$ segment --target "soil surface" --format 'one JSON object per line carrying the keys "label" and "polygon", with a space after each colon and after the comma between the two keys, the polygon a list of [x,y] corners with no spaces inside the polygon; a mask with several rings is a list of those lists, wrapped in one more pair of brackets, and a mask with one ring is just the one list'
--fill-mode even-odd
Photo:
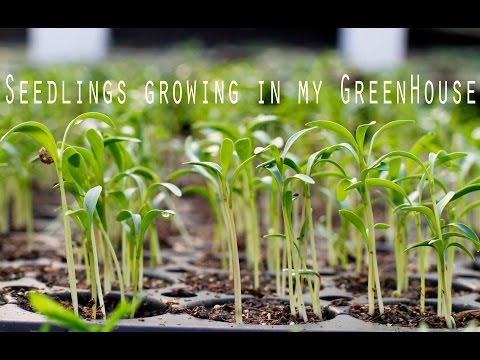
{"label": "soil surface", "polygon": [[[291,318],[290,309],[288,302],[275,299],[264,299],[248,299],[242,302],[243,318],[243,323],[247,324],[266,325],[289,325],[306,323],[301,319]],[[198,306],[192,308],[174,309],[170,312],[179,313],[185,313],[198,318],[233,323],[235,322],[234,313],[234,303],[228,303],[221,305],[216,305],[212,307]],[[307,305],[306,309],[309,323],[314,323],[320,321],[318,317],[313,312],[311,306]],[[322,315],[324,319],[330,319],[329,315],[325,309],[322,309]]]}
{"label": "soil surface", "polygon": [[[344,290],[352,293],[356,296],[367,294],[368,288],[368,275],[365,271],[361,273],[351,273],[339,275],[333,278],[335,285]],[[381,276],[380,280],[382,291],[382,295],[386,297],[399,297],[395,295],[396,287],[396,280],[395,275],[386,274]],[[407,291],[400,297],[416,300],[420,299],[420,281],[416,279],[410,279]],[[437,298],[437,286],[436,281],[426,280],[425,294],[426,298]],[[472,292],[457,286],[453,283],[452,296],[460,296]]]}
{"label": "soil surface", "polygon": [[[166,305],[163,307],[156,307],[142,303],[133,318],[142,318],[156,316],[166,313],[168,308]],[[79,296],[79,315],[85,319],[89,320],[94,319],[92,309],[92,300],[83,296]],[[18,306],[23,309],[31,312],[35,312],[28,299],[26,293],[18,292],[17,297]],[[104,297],[106,314],[110,314],[114,310],[120,299],[114,298]],[[71,310],[73,309],[70,298],[66,299],[55,295],[50,296],[62,304],[66,309]],[[100,308],[97,308],[96,320],[104,318]]]}
{"label": "soil surface", "polygon": [[[232,294],[234,293],[233,280],[230,280],[228,273],[220,272],[199,273],[195,272],[186,272],[181,276],[181,280],[194,291],[199,291],[203,290],[217,293]],[[264,273],[260,275],[260,285],[259,289],[255,289],[253,285],[254,284],[253,275],[247,271],[241,274],[242,294],[248,294],[260,297],[276,294],[276,280],[274,275]],[[308,291],[305,284],[303,291]],[[288,286],[286,292],[288,295]]]}
{"label": "soil surface", "polygon": [[62,262],[67,262],[63,253],[62,255],[63,248],[59,249],[54,247],[51,247],[40,241],[34,241],[30,249],[25,233],[12,233],[7,236],[2,236],[0,239],[0,261],[27,260],[35,260],[41,258],[47,258],[50,260],[54,260]]}
{"label": "soil surface", "polygon": [[[379,315],[377,308],[374,316],[368,315],[368,305],[353,304],[348,313],[360,319],[389,326],[399,326],[412,328],[416,328],[422,324],[424,324],[430,328],[446,328],[445,318],[438,318],[436,311],[433,307],[427,306],[424,316],[420,314],[420,309],[419,305],[401,304],[389,305],[385,306],[385,310],[383,315]],[[458,328],[462,328],[468,326],[471,321],[480,322],[480,310],[469,310],[452,314]]]}
{"label": "soil surface", "polygon": [[[211,252],[207,252],[201,259],[191,262],[193,263],[191,264],[199,267],[203,267],[217,269],[223,269],[222,263],[220,257],[217,255]],[[240,266],[241,270],[247,270],[247,265],[243,256],[240,256]]]}
{"label": "soil surface", "polygon": [[[31,277],[49,286],[54,286],[69,287],[68,276],[68,272],[66,268],[62,268],[45,265],[24,265],[20,267],[9,266],[11,267],[0,268],[0,281],[7,281],[16,280],[26,276]],[[143,288],[146,289],[162,288],[167,286],[170,284],[166,280],[145,276],[144,279]],[[86,281],[86,273],[84,269],[76,269],[77,287],[80,289],[89,289],[89,286]],[[113,290],[118,290],[118,284],[114,283],[112,286]]]}

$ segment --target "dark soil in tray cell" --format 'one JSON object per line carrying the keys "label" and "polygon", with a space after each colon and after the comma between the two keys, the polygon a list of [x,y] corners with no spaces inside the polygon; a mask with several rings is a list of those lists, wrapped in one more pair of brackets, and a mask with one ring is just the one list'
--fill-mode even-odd
{"label": "dark soil in tray cell", "polygon": [[[419,305],[400,304],[386,305],[382,316],[378,314],[378,307],[374,316],[368,315],[368,305],[353,304],[349,311],[349,314],[360,319],[389,326],[398,326],[416,328],[423,323],[430,328],[446,328],[445,319],[437,317],[436,309],[430,306],[426,306],[426,310],[424,315],[420,315],[420,309]],[[462,328],[468,326],[471,321],[480,321],[480,310],[468,310],[452,314],[458,328]]]}
{"label": "dark soil in tray cell", "polygon": [[[24,265],[20,267],[22,268],[9,266],[11,267],[0,268],[0,281],[7,281],[16,280],[26,276],[31,277],[49,286],[54,286],[69,287],[68,276],[68,272],[66,268],[62,268],[45,265]],[[143,286],[144,289],[151,289],[162,288],[171,284],[163,279],[145,276]],[[76,269],[77,287],[80,289],[88,289],[89,287],[86,283],[86,273],[84,269]],[[118,284],[114,283],[113,286],[113,290],[118,290]]]}
{"label": "dark soil in tray cell", "polygon": [[[218,272],[205,273],[187,272],[181,276],[180,280],[190,287],[194,291],[199,291],[203,290],[218,293],[233,294],[233,280],[230,280],[228,273]],[[274,294],[276,291],[276,280],[274,275],[270,274],[260,274],[260,288],[256,290],[253,286],[254,281],[252,273],[243,273],[241,277],[242,287],[242,294],[248,294],[261,297]],[[305,284],[303,291],[308,291]],[[286,290],[288,295],[288,285]]]}
{"label": "dark soil in tray cell", "polygon": [[[209,252],[207,252],[201,259],[192,261],[191,264],[195,266],[216,269],[223,269],[222,263],[220,257],[217,255],[213,253]],[[240,266],[241,270],[247,270],[247,263],[246,265],[245,257],[241,256],[240,257]]]}
{"label": "dark soil in tray cell", "polygon": [[[368,275],[365,271],[361,273],[352,273],[339,275],[333,278],[335,285],[341,289],[349,292],[357,296],[362,295],[366,295],[368,290]],[[380,279],[382,291],[382,295],[386,297],[394,297],[396,289],[396,279],[394,275],[390,275],[381,275]],[[420,280],[416,279],[410,279],[408,289],[401,297],[415,300],[420,299]],[[427,279],[425,291],[426,298],[437,298],[437,282]],[[452,296],[459,296],[474,292],[454,283],[453,286]]]}
{"label": "dark soil in tray cell", "polygon": [[[158,301],[147,298],[145,298],[142,302],[135,314],[133,318],[142,318],[162,315],[166,313],[168,309],[168,305]],[[79,314],[84,318],[88,320],[93,319],[92,308],[92,301],[89,293],[78,293],[79,305]],[[104,298],[105,307],[107,315],[111,313],[120,301],[120,296],[117,294],[106,294]],[[51,295],[51,297],[62,304],[65,308],[71,310],[72,308],[70,293],[59,294]],[[34,311],[28,299],[26,294],[19,293],[17,298],[18,306],[27,311],[34,312]],[[97,314],[96,319],[101,319],[102,315],[101,310],[97,308]]]}
{"label": "dark soil in tray cell", "polygon": [[34,241],[33,245],[29,249],[26,233],[13,233],[0,237],[0,261],[27,260],[35,260],[41,258],[47,258],[50,260],[54,260],[62,262],[66,261],[64,254],[62,254],[63,248],[59,249],[48,245],[40,241]]}
{"label": "dark soil in tray cell", "polygon": [[0,281],[4,282],[7,281],[11,281],[19,279],[25,276],[25,273],[23,269],[24,267],[20,268],[16,267],[9,266],[11,267],[0,268]]}
{"label": "dark soil in tray cell", "polygon": [[[304,323],[302,319],[291,318],[290,309],[288,302],[277,299],[264,299],[250,299],[244,300],[242,304],[243,316],[243,323],[247,324],[264,325],[288,325]],[[234,303],[225,303],[227,304],[217,305],[211,307],[207,307],[203,305],[197,306],[190,308],[177,308],[170,311],[178,313],[185,313],[198,318],[233,323],[235,322],[234,311]],[[313,312],[311,306],[307,305],[306,308],[307,310],[308,322],[314,323],[320,321],[318,317]],[[330,314],[323,308],[322,313],[323,319],[331,319]]]}
{"label": "dark soil in tray cell", "polygon": [[[68,278],[68,273],[66,268],[59,269],[49,269],[45,269],[48,271],[41,272],[36,279],[45,283],[49,286],[56,285],[58,286],[69,287]],[[171,284],[163,279],[144,276],[143,289],[151,289],[162,288]],[[82,269],[80,270],[76,270],[77,287],[81,289],[88,289],[89,287],[86,282],[86,271]],[[115,282],[111,285],[113,290],[118,290],[118,284],[119,283]],[[102,280],[102,286],[103,284],[103,278]]]}

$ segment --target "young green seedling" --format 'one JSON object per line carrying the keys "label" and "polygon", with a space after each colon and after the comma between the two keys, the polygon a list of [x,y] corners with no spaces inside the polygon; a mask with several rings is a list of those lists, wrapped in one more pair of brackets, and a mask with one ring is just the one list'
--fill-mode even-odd
{"label": "young green seedling", "polygon": [[343,126],[331,121],[319,120],[306,125],[329,130],[339,135],[348,142],[337,145],[350,152],[355,160],[358,171],[356,175],[344,179],[339,182],[337,193],[340,202],[344,201],[351,190],[356,189],[359,193],[364,214],[364,221],[355,213],[347,209],[340,210],[340,214],[357,228],[365,241],[367,246],[368,256],[368,292],[369,314],[373,316],[375,312],[375,289],[377,296],[378,306],[380,314],[384,313],[376,253],[376,242],[375,229],[383,229],[389,226],[381,223],[375,224],[370,189],[374,187],[380,187],[392,190],[399,193],[403,198],[409,201],[407,196],[402,188],[391,181],[373,176],[388,169],[383,161],[388,157],[406,156],[401,152],[391,152],[375,161],[370,161],[375,140],[381,133],[391,128],[413,122],[408,120],[399,120],[388,123],[375,132],[370,141],[370,147],[365,153],[365,140],[367,131],[375,122],[358,126],[356,130],[355,137]]}
{"label": "young green seedling", "polygon": [[114,128],[115,126],[112,120],[107,116],[103,114],[94,112],[89,112],[78,116],[69,123],[64,133],[63,139],[60,143],[60,147],[56,146],[58,145],[49,129],[43,124],[33,121],[29,121],[18,125],[9,130],[0,140],[0,142],[9,136],[14,133],[21,133],[29,136],[43,147],[44,151],[43,155],[48,163],[53,163],[56,171],[61,197],[61,205],[64,223],[64,236],[70,288],[74,312],[78,315],[78,301],[76,283],[75,269],[73,253],[73,246],[69,218],[65,215],[68,210],[66,194],[63,177],[63,153],[65,149],[67,136],[72,126],[77,125],[90,118],[96,119]]}
{"label": "young green seedling", "polygon": [[[285,234],[268,234],[269,237],[285,237],[285,248],[287,264],[286,270],[288,277],[290,312],[293,317],[301,316],[306,321],[308,320],[302,293],[302,276],[308,276],[308,284],[314,310],[315,314],[320,318],[322,317],[319,299],[320,279],[317,262],[313,230],[313,225],[311,204],[308,202],[310,190],[305,184],[314,184],[313,178],[303,173],[298,165],[292,159],[287,156],[292,145],[305,134],[314,128],[302,130],[292,135],[287,141],[281,155],[275,144],[270,146],[273,159],[263,163],[258,166],[269,171],[275,181],[281,197],[281,204],[284,227]],[[294,197],[291,185],[295,181],[301,181],[303,184],[305,200],[304,215],[305,219],[302,226],[301,233],[297,238],[294,234],[294,227],[292,222],[293,212],[293,203]],[[302,250],[304,236],[308,231],[310,235],[310,242],[314,269],[306,269],[306,257]],[[296,173],[290,176],[288,175],[289,169],[294,170]],[[314,276],[314,287],[311,286],[310,277]],[[312,169],[314,160],[312,161],[309,168]],[[293,279],[295,276],[295,289]]]}
{"label": "young green seedling", "polygon": [[[126,221],[130,229],[130,241],[133,257],[133,265],[132,269],[133,279],[133,296],[134,302],[137,297],[137,293],[143,289],[139,286],[141,273],[141,260],[143,256],[143,243],[145,235],[152,222],[157,216],[161,216],[165,218],[170,218],[176,214],[170,210],[160,210],[156,209],[152,210],[145,210],[142,215],[125,209],[119,212],[116,218],[117,221]],[[134,313],[132,311],[131,316],[133,317]]]}
{"label": "young green seedling", "polygon": [[87,240],[88,258],[90,277],[92,284],[92,297],[93,301],[92,312],[94,318],[96,317],[97,307],[97,300],[104,318],[106,315],[103,298],[98,261],[97,248],[97,243],[94,230],[94,216],[102,188],[101,186],[96,186],[88,191],[85,195],[82,208],[75,210],[70,210],[65,214],[74,218],[77,224],[81,225],[81,229],[85,234]]}
{"label": "young green seedling", "polygon": [[[228,179],[229,169],[232,163],[235,145],[232,140],[227,138],[223,140],[220,150],[220,165],[214,162],[200,161],[191,161],[184,164],[192,165],[197,168],[202,167],[204,171],[198,170],[208,180],[214,184],[215,188],[219,195],[221,208],[220,212],[224,222],[227,231],[229,256],[234,285],[235,309],[235,319],[236,323],[242,323],[241,279],[236,230],[233,209],[233,200],[232,202],[235,181],[248,164],[261,152],[267,149],[256,150],[255,153],[241,163],[234,171],[231,179]],[[244,140],[240,139],[237,142]]]}
{"label": "young green seedling", "polygon": [[[455,222],[446,224],[441,217],[444,210],[449,204],[449,203],[462,197],[480,186],[475,186],[455,192],[451,191],[446,193],[438,202],[436,198],[434,170],[436,166],[459,157],[456,153],[447,154],[443,150],[435,154],[430,152],[429,157],[428,167],[425,172],[424,177],[426,178],[430,193],[431,203],[431,208],[424,205],[402,205],[396,209],[408,212],[412,211],[417,212],[425,216],[430,230],[433,236],[429,239],[409,246],[405,251],[420,247],[432,247],[435,251],[437,259],[438,283],[438,316],[444,314],[446,322],[448,328],[455,328],[455,321],[451,315],[452,309],[452,302],[451,287],[448,283],[448,271],[452,271],[447,266],[446,256],[448,249],[456,247],[460,249],[473,259],[474,258],[470,251],[462,244],[451,239],[456,238],[471,241],[475,246],[477,251],[480,251],[480,240],[473,230],[468,226],[464,224]],[[451,232],[450,229],[456,229]]]}
{"label": "young green seedling", "polygon": [[[145,210],[150,210],[154,208],[158,207],[159,203],[168,196],[165,192],[160,190],[167,190],[176,196],[181,197],[182,193],[180,189],[175,185],[171,183],[167,182],[155,182],[149,185],[145,193],[145,197],[142,202],[145,206]],[[158,235],[156,225],[154,220],[149,228],[150,249],[151,257],[151,261],[150,266],[153,268],[157,266],[162,263]],[[156,196],[152,196],[156,193],[154,192],[158,192]]]}
{"label": "young green seedling", "polygon": [[[244,201],[245,206],[239,202],[239,207],[243,207],[243,211],[236,211],[237,217],[236,221],[237,229],[241,226],[245,229],[246,237],[246,252],[248,265],[253,266],[254,282],[254,288],[259,288],[259,282],[261,259],[260,233],[259,226],[259,219],[257,215],[257,208],[255,199],[257,198],[253,165],[249,163],[246,167],[241,180],[241,191],[239,192]],[[261,115],[252,120],[239,126],[238,129],[221,123],[211,122],[204,122],[195,124],[195,128],[206,130],[213,130],[220,133],[225,137],[230,139],[235,142],[235,149],[239,158],[240,163],[246,160],[253,152],[254,141],[260,142],[262,146],[267,144],[271,139],[261,128],[270,124],[279,122],[275,116],[267,116]]]}

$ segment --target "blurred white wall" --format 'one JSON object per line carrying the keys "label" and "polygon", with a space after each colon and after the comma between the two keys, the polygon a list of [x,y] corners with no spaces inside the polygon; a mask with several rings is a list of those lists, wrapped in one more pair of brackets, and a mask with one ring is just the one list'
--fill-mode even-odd
{"label": "blurred white wall", "polygon": [[45,64],[67,62],[93,62],[101,60],[107,55],[110,38],[110,28],[29,28],[27,33],[28,45],[28,56],[31,61],[35,63]]}
{"label": "blurred white wall", "polygon": [[361,71],[368,72],[394,69],[403,63],[407,54],[408,30],[405,28],[341,28],[339,31],[339,48],[343,57],[352,65]]}

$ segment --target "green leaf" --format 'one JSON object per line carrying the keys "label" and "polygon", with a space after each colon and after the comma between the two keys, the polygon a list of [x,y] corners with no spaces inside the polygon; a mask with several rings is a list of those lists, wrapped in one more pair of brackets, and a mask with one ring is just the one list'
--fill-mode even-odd
{"label": "green leaf", "polygon": [[358,152],[358,146],[355,139],[351,133],[346,128],[339,124],[331,121],[325,120],[317,120],[319,121],[315,121],[307,123],[306,126],[317,127],[329,130],[337,133],[344,137],[355,149],[355,152]]}
{"label": "green leaf", "polygon": [[378,165],[373,168],[372,169],[372,170],[383,171],[387,171],[389,170],[389,166],[388,164],[384,162],[380,162]]}
{"label": "green leaf", "polygon": [[412,120],[396,120],[387,123],[374,133],[370,142],[370,146],[368,156],[368,158],[370,158],[376,138],[383,132],[398,126],[414,123],[416,121]]}
{"label": "green leaf", "polygon": [[161,216],[164,218],[170,218],[174,216],[175,214],[176,213],[170,210],[162,210],[154,209],[149,211],[144,215],[144,216],[141,221],[140,232],[140,239],[143,239],[146,232],[148,228],[152,223],[152,222],[157,216]]}
{"label": "green leaf", "polygon": [[400,158],[393,158],[395,159],[391,159],[388,163],[388,176],[390,180],[395,181],[393,180],[399,178],[402,163],[402,159]]}
{"label": "green leaf", "polygon": [[468,240],[472,242],[476,247],[480,245],[480,242],[474,238],[472,238],[463,233],[455,232],[447,232],[442,234],[442,237],[444,240],[452,238],[459,238]]}
{"label": "green leaf", "polygon": [[306,174],[311,175],[314,165],[319,157],[323,157],[321,156],[325,153],[325,149],[320,150],[310,155],[307,162]]}
{"label": "green leaf", "polygon": [[386,179],[374,178],[369,178],[371,179],[366,179],[365,182],[368,187],[381,187],[390,189],[398,193],[403,196],[403,197],[409,201],[410,201],[407,195],[403,189],[402,187],[401,187],[397,184],[391,181]]}
{"label": "green leaf", "polygon": [[[270,150],[274,159],[275,163],[280,170],[283,166],[283,161],[281,157],[280,158],[280,153],[278,148],[276,145],[272,144],[270,146]],[[264,167],[262,166],[258,165],[260,166],[258,167]]]}
{"label": "green leaf", "polygon": [[[317,272],[311,269],[300,269],[297,271],[294,270],[292,273],[292,275],[296,275],[294,274],[297,273],[302,276],[316,276],[319,278],[320,278],[320,274]],[[284,271],[288,271],[288,269],[284,269]]]}
{"label": "green leaf", "polygon": [[446,205],[448,204],[455,194],[455,192],[451,191],[450,190],[437,204],[437,210],[439,215],[441,215]]}
{"label": "green leaf", "polygon": [[127,162],[125,152],[121,146],[119,144],[115,143],[107,143],[104,139],[104,145],[110,149],[110,151],[119,170],[120,171],[124,171],[127,165],[126,164]]}
{"label": "green leaf", "polygon": [[378,223],[374,225],[374,227],[377,231],[377,229],[385,230],[390,228],[390,225],[385,223]]}
{"label": "green leaf", "polygon": [[95,119],[100,121],[104,123],[113,128],[115,128],[115,124],[114,123],[107,115],[97,112],[88,112],[78,116],[74,119],[72,121],[73,125],[77,125],[88,119]]}
{"label": "green leaf", "polygon": [[456,242],[450,242],[446,247],[447,250],[450,247],[456,247],[464,251],[471,259],[471,260],[475,261],[475,257],[474,256],[463,244]]}
{"label": "green leaf", "polygon": [[442,153],[441,155],[437,157],[436,164],[437,166],[448,163],[448,162],[466,157],[468,154],[464,152],[453,152],[443,155]]}
{"label": "green leaf", "polygon": [[[340,170],[340,174],[344,176],[342,177],[347,177],[346,173],[342,166],[338,163],[335,161],[328,159],[320,159],[314,163],[312,169],[318,165],[323,164],[331,164],[335,166],[336,168]],[[311,176],[311,174],[307,172],[307,175]]]}
{"label": "green leaf", "polygon": [[[94,177],[99,184],[102,180],[103,182],[103,176],[104,170],[102,167],[100,170],[99,166],[103,166],[103,163],[99,164],[95,158],[94,155],[91,150],[88,149],[83,147],[77,146],[70,146],[75,150],[82,156],[87,168],[93,170],[94,176]],[[64,153],[65,155],[65,151],[64,149]]]}
{"label": "green leaf", "polygon": [[339,147],[339,148],[343,148],[349,151],[352,155],[358,164],[359,160],[360,162],[359,156],[356,151],[350,144],[346,143],[341,143],[337,145],[335,145]]}
{"label": "green leaf", "polygon": [[228,198],[230,209],[232,206],[232,196],[234,189],[234,185],[237,178],[243,169],[245,169],[248,164],[258,155],[256,154],[251,156],[245,160],[238,166],[234,172],[230,181],[229,189],[230,193],[229,200]]}
{"label": "green leaf", "polygon": [[343,202],[347,197],[350,191],[346,189],[351,185],[352,185],[351,179],[345,178],[343,178],[338,184],[336,192],[336,195],[339,202]]}
{"label": "green leaf", "polygon": [[[352,179],[350,179],[350,185],[344,190],[349,191],[355,189],[360,189],[364,186],[364,182],[360,181],[356,181],[358,180],[354,178]],[[363,190],[359,190],[360,192]]]}
{"label": "green leaf", "polygon": [[90,186],[88,182],[88,171],[84,160],[82,155],[72,147],[68,147],[64,152],[64,156],[67,160],[66,165],[66,169],[67,167],[69,173],[72,177],[74,181],[78,184],[80,188],[86,191]]}
{"label": "green leaf", "polygon": [[293,204],[293,195],[292,191],[288,190],[284,191],[282,191],[283,196],[282,200],[283,204],[287,211],[287,216],[291,216],[291,212]]}
{"label": "green leaf", "polygon": [[242,162],[249,158],[252,154],[252,143],[250,139],[251,138],[244,138],[237,140],[235,143],[235,149],[239,157],[241,162]]}
{"label": "green leaf", "polygon": [[91,147],[93,155],[96,161],[99,165],[102,170],[104,167],[104,144],[102,135],[96,130],[92,128],[86,131],[86,137]]}
{"label": "green leaf", "polygon": [[53,322],[58,325],[71,330],[81,332],[87,332],[91,331],[90,327],[79,317],[75,315],[73,311],[67,310],[58,302],[45,295],[35,292],[30,292],[28,295],[29,301],[34,310],[46,316],[48,320]]}
{"label": "green leaf", "polygon": [[[76,199],[77,203],[82,203],[81,199],[84,195],[84,191],[79,189],[78,185],[75,182],[71,181],[64,181],[64,183],[65,191],[70,194]],[[58,188],[58,184],[57,183],[54,187],[54,188]]]}
{"label": "green leaf", "polygon": [[285,234],[277,233],[271,233],[273,234],[269,234],[262,236],[265,238],[281,238],[286,239],[286,235]]}
{"label": "green leaf", "polygon": [[357,228],[367,243],[367,245],[369,240],[368,237],[367,230],[361,218],[353,212],[349,210],[343,209],[339,211],[340,215]]}
{"label": "green leaf", "polygon": [[[396,158],[401,157],[406,158],[412,160],[420,166],[424,172],[428,172],[424,165],[422,161],[415,155],[411,153],[404,151],[392,151],[388,153],[383,155],[374,162],[368,169],[372,169],[376,167],[380,163],[384,161],[389,158]],[[412,172],[407,170],[407,174],[408,173]]]}
{"label": "green leaf", "polygon": [[142,217],[138,214],[133,213],[129,210],[124,209],[120,211],[117,215],[116,220],[118,221],[122,221],[131,220],[132,229],[134,233],[135,237],[140,232],[141,218]]}
{"label": "green leaf", "polygon": [[175,196],[180,197],[182,196],[182,193],[180,189],[175,185],[171,183],[165,182],[157,182],[150,185],[147,190],[146,198],[148,199],[150,198],[154,191],[162,187],[165,188],[175,195]]}
{"label": "green leaf", "polygon": [[295,142],[296,141],[304,134],[314,129],[315,128],[308,128],[301,130],[292,135],[286,142],[281,155],[281,158],[284,159]]}
{"label": "green leaf", "polygon": [[480,190],[480,184],[470,184],[472,185],[468,185],[457,191],[451,199],[450,202],[452,202],[472,192],[474,192]]}
{"label": "green leaf", "polygon": [[55,163],[59,162],[58,161],[58,156],[56,142],[51,132],[45,125],[38,122],[32,121],[28,121],[14,127],[7,132],[0,140],[2,143],[6,137],[13,133],[21,133],[29,136],[47,150],[50,155]]}
{"label": "green leaf", "polygon": [[477,249],[480,249],[480,240],[476,233],[472,228],[465,224],[461,223],[451,223],[444,225],[443,228],[453,227],[457,229],[463,233],[476,244]]}
{"label": "green leaf", "polygon": [[413,244],[407,247],[404,251],[405,252],[407,252],[415,248],[420,247],[433,247],[430,242],[432,240],[426,240],[421,242]]}
{"label": "green leaf", "polygon": [[83,227],[84,230],[87,231],[89,230],[91,226],[91,222],[88,215],[87,211],[83,208],[79,208],[81,209],[72,210],[68,210],[65,214],[65,216],[71,216],[80,228]]}
{"label": "green leaf", "polygon": [[398,210],[410,212],[417,212],[423,214],[426,218],[430,228],[434,233],[436,231],[435,222],[435,217],[433,212],[429,207],[417,205],[411,206],[402,205],[397,207],[394,211],[395,212],[399,211]]}
{"label": "green leaf", "polygon": [[297,173],[302,172],[300,166],[292,159],[288,157],[287,157],[283,159],[283,164],[291,168],[292,169]]}
{"label": "green leaf", "polygon": [[356,132],[356,141],[360,150],[363,151],[364,145],[365,136],[370,126],[375,125],[376,123],[376,121],[371,121],[371,122],[367,124],[363,124],[357,127]]}
{"label": "green leaf", "polygon": [[104,145],[107,146],[120,142],[124,142],[141,143],[141,140],[137,138],[132,137],[120,136],[106,136],[103,141]]}
{"label": "green leaf", "polygon": [[140,176],[148,180],[153,181],[158,181],[158,176],[150,169],[146,167],[142,166],[136,166],[126,171],[129,174],[135,174]]}
{"label": "green leaf", "polygon": [[434,170],[437,158],[445,152],[444,150],[441,150],[437,153],[429,153],[428,160],[429,158],[428,162],[429,164],[428,173],[432,175],[434,174]]}
{"label": "green leaf", "polygon": [[311,184],[315,184],[315,182],[310,176],[303,174],[296,174],[292,177],[298,179],[304,182],[304,183]]}
{"label": "green leaf", "polygon": [[98,200],[102,191],[102,186],[96,186],[88,191],[85,196],[84,203],[84,207],[89,217],[90,222],[92,223],[95,210]]}
{"label": "green leaf", "polygon": [[282,188],[283,184],[282,175],[281,175],[279,170],[276,165],[272,164],[271,164],[268,166],[263,167],[270,172],[275,180],[277,184],[278,188]]}
{"label": "green leaf", "polygon": [[203,161],[205,162],[197,161],[190,161],[183,164],[186,165],[196,165],[204,167],[214,171],[218,175],[223,176],[223,174],[221,166],[215,163],[211,162]]}
{"label": "green leaf", "polygon": [[222,142],[220,150],[220,165],[222,169],[222,173],[225,178],[227,175],[232,157],[234,148],[234,144],[232,140],[228,138],[225,138]]}

